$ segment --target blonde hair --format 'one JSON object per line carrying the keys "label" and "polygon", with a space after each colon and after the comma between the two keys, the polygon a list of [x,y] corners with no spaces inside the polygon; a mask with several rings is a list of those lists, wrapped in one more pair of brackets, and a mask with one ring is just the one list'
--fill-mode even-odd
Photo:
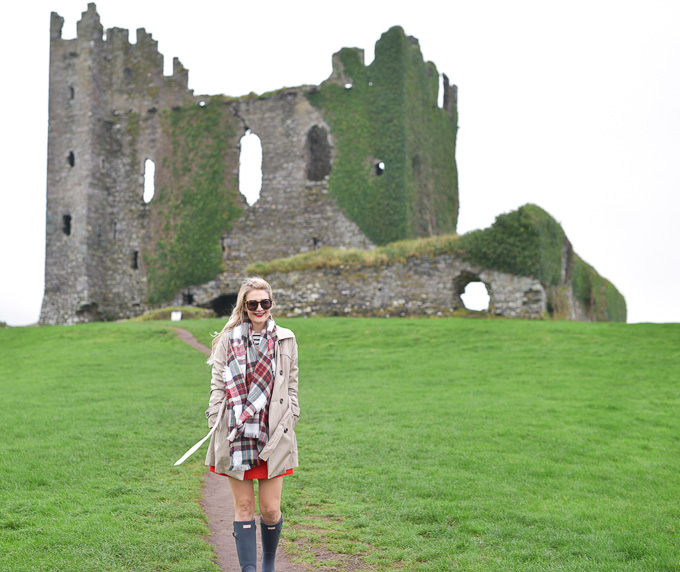
{"label": "blonde hair", "polygon": [[271,286],[267,281],[257,276],[244,278],[238,293],[236,303],[229,319],[221,331],[213,333],[212,350],[213,354],[222,335],[230,331],[245,321],[247,315],[245,307],[246,298],[249,293],[254,290],[266,290],[273,303],[273,295]]}

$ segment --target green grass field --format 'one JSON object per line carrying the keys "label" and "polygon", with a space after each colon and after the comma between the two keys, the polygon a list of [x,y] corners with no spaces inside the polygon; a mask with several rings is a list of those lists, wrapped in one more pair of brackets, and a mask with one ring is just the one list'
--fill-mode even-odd
{"label": "green grass field", "polygon": [[[280,320],[297,333],[300,350],[300,469],[285,481],[284,500],[288,539],[296,539],[296,556],[307,561],[316,542],[342,555],[360,555],[367,570],[680,570],[680,325],[542,322],[504,320],[327,318]],[[0,329],[0,433],[0,570],[217,570],[201,537],[207,530],[198,502],[204,449],[180,468],[172,463],[205,432],[209,374],[202,355],[175,338],[166,321],[60,327]],[[205,344],[222,320],[200,320],[181,322]]]}

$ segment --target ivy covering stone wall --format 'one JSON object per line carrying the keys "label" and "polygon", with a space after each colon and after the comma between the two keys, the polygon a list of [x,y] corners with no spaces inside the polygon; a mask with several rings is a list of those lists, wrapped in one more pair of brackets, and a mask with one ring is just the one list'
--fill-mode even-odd
{"label": "ivy covering stone wall", "polygon": [[152,240],[144,253],[148,284],[148,301],[155,304],[171,299],[181,289],[193,284],[209,281],[223,270],[220,238],[242,214],[240,195],[238,189],[238,133],[229,107],[217,98],[206,105],[193,104],[165,111],[161,115],[167,143],[156,176],[157,197],[153,200],[151,211]]}
{"label": "ivy covering stone wall", "polygon": [[439,75],[434,64],[424,62],[416,40],[406,36],[401,27],[393,27],[376,42],[374,61],[367,67],[363,62],[363,51],[355,48],[343,48],[335,57],[335,76],[308,94],[310,102],[322,110],[331,130],[335,144],[335,155],[329,179],[329,190],[347,216],[376,244],[384,244],[401,239],[455,232],[458,215],[458,179],[455,158],[457,111],[453,103],[448,110],[438,106]]}
{"label": "ivy covering stone wall", "polygon": [[584,310],[586,319],[606,321],[626,321],[627,310],[625,299],[611,282],[601,276],[575,253],[562,228],[552,216],[536,205],[527,204],[512,212],[498,216],[492,226],[487,229],[470,232],[460,237],[458,247],[464,258],[486,267],[518,275],[536,276],[549,291],[549,308],[558,316],[566,304],[562,299],[563,291],[559,286],[568,286]]}
{"label": "ivy covering stone wall", "polygon": [[[485,279],[484,274],[493,270],[505,276],[527,277],[538,281],[545,292],[545,314],[554,318],[596,321],[626,321],[626,301],[610,281],[601,276],[575,253],[562,228],[552,216],[536,205],[527,204],[512,212],[499,215],[491,227],[460,236],[453,234],[436,236],[426,239],[398,241],[367,252],[354,250],[342,251],[331,249],[249,266],[248,272],[268,276],[276,276],[279,281],[288,273],[304,284],[325,269],[335,273],[340,269],[355,281],[366,275],[366,268],[398,268],[412,260],[438,259],[446,255],[454,256],[441,270],[447,276],[451,275],[450,268],[459,268],[458,275],[464,270],[486,284],[489,290],[497,288],[491,279]],[[494,311],[501,315],[521,315],[507,310],[504,304],[497,304]],[[420,292],[413,291],[423,309],[428,307],[427,301],[420,300]],[[417,313],[418,304],[414,303],[409,306],[411,313]],[[540,315],[534,307],[529,314],[533,317]],[[452,284],[445,289],[460,294]],[[382,270],[381,276],[390,276],[389,272]],[[464,267],[464,263],[473,264],[474,268]],[[331,284],[327,279],[319,284]],[[524,291],[517,290],[521,298]],[[450,301],[455,306],[455,298]]]}

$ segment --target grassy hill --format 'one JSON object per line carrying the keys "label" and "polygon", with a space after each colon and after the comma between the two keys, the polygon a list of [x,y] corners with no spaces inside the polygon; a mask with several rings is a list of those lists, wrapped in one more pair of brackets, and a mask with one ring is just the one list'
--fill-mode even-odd
{"label": "grassy hill", "polygon": [[[297,333],[300,351],[302,417],[298,429],[301,467],[285,481],[284,503],[289,544],[302,560],[312,560],[315,546],[321,542],[345,561],[376,570],[676,570],[680,559],[680,415],[680,325],[443,319],[390,320],[330,318],[280,321]],[[131,322],[58,327],[0,329],[0,475],[0,570],[217,570],[201,537],[207,530],[198,502],[203,456],[201,451],[181,468],[172,463],[204,433],[209,374],[202,355],[176,339],[167,322]],[[222,320],[181,322],[206,344]]]}

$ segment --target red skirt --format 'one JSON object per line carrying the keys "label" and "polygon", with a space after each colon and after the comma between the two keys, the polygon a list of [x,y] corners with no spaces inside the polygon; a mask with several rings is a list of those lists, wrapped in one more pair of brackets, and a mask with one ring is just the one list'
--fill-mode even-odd
{"label": "red skirt", "polygon": [[[268,479],[268,469],[266,461],[261,461],[260,464],[244,472],[244,480],[261,479]],[[275,478],[293,474],[293,469],[288,469],[286,472],[276,476]],[[223,473],[216,473],[214,465],[209,467],[210,472],[223,476],[230,476]]]}

